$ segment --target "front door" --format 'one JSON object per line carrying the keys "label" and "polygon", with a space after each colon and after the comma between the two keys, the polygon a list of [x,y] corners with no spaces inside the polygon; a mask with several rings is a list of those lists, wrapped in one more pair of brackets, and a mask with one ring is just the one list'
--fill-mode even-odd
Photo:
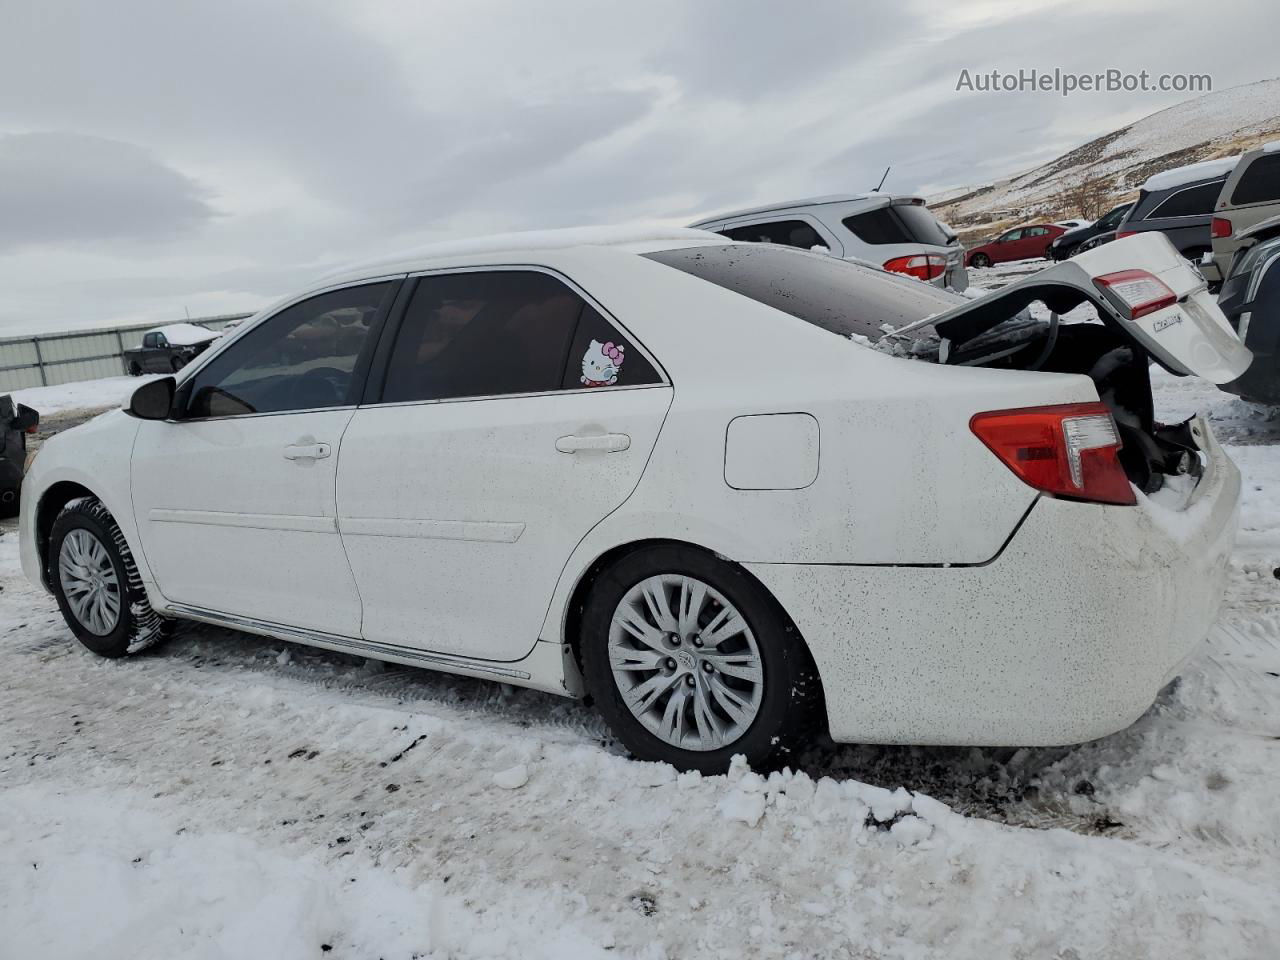
{"label": "front door", "polygon": [[363,637],[372,641],[497,661],[518,660],[532,648],[562,569],[578,542],[635,489],[671,401],[671,390],[636,342],[559,279],[536,270],[469,271],[420,278],[394,343],[380,401],[358,409],[343,439],[338,468],[338,522],[364,606]]}
{"label": "front door", "polygon": [[138,432],[131,463],[132,492],[143,548],[161,593],[170,601],[214,612],[348,636],[358,636],[361,604],[337,531],[335,492],[338,448],[363,384],[362,360],[373,347],[371,332],[396,283],[383,282],[336,290],[296,302],[259,324],[203,364],[179,389],[180,416],[171,421],[145,421]]}

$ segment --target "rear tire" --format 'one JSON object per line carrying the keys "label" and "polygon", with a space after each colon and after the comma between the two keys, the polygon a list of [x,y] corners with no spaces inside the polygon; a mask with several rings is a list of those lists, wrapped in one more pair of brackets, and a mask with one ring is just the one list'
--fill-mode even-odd
{"label": "rear tire", "polygon": [[169,635],[171,624],[152,611],[127,542],[110,513],[96,498],[86,497],[68,502],[53,523],[46,560],[47,579],[69,628],[86,648],[110,659],[137,653],[162,641]]}
{"label": "rear tire", "polygon": [[136,377],[141,376],[142,372],[143,372],[141,367],[137,361],[130,361],[128,368],[129,375]]}
{"label": "rear tire", "polygon": [[982,253],[978,253],[973,255],[970,261],[970,266],[977,269],[984,269],[991,266],[991,261],[988,255]]}
{"label": "rear tire", "polygon": [[799,634],[773,598],[745,571],[694,548],[674,544],[646,547],[628,555],[601,573],[591,588],[583,613],[580,646],[586,688],[614,733],[635,757],[709,774],[726,772],[735,754],[743,754],[752,767],[768,769],[792,761],[813,735],[822,701],[819,677]]}

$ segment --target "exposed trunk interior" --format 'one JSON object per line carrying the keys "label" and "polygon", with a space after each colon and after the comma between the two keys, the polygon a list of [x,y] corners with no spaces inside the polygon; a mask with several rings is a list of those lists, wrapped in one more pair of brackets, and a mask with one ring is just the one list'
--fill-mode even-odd
{"label": "exposed trunk interior", "polygon": [[[876,346],[888,352],[948,364],[1087,375],[1094,382],[1100,399],[1111,410],[1124,444],[1119,455],[1130,481],[1147,495],[1163,488],[1166,476],[1198,475],[1203,467],[1188,424],[1164,425],[1155,421],[1150,374],[1151,356],[1125,332],[1110,322],[1107,306],[1069,285],[1023,291],[1017,298],[992,298],[950,320],[912,332],[887,335]],[[1061,323],[1058,315],[1087,302],[1094,305],[1103,323]],[[1034,318],[1031,303],[1041,303],[1051,311],[1049,320]]]}

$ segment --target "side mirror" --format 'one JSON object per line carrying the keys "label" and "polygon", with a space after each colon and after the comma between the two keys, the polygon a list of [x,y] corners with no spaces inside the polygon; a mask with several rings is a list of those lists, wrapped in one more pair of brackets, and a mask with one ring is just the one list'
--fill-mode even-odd
{"label": "side mirror", "polygon": [[145,420],[165,420],[171,416],[175,392],[176,380],[171,376],[146,383],[137,389],[132,396],[128,409],[132,415]]}
{"label": "side mirror", "polygon": [[12,428],[21,432],[34,433],[38,426],[40,417],[38,411],[25,405],[17,404],[16,414],[11,421]]}

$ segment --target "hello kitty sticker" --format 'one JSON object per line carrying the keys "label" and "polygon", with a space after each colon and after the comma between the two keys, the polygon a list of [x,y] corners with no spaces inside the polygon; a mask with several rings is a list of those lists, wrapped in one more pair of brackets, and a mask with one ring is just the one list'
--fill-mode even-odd
{"label": "hello kitty sticker", "polygon": [[611,386],[617,382],[620,369],[625,359],[624,354],[625,346],[611,342],[602,342],[592,339],[582,361],[582,370],[581,383],[588,387]]}

